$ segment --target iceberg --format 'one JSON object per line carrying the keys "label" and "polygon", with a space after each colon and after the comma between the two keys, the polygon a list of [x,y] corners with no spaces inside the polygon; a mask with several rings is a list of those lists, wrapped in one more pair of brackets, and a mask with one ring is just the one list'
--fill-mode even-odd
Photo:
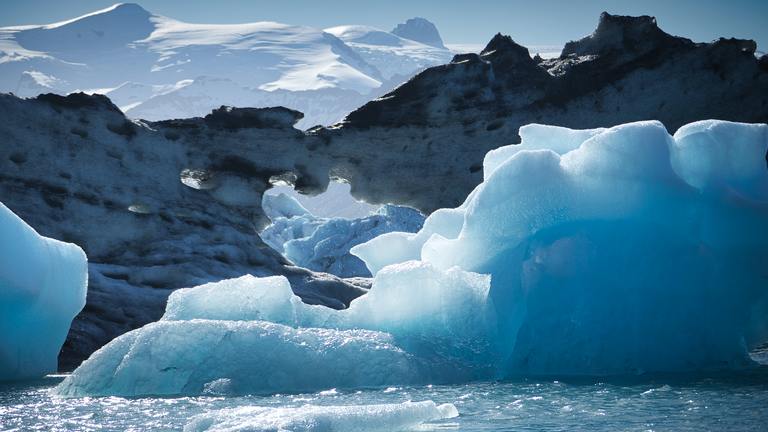
{"label": "iceberg", "polygon": [[59,386],[60,394],[201,394],[207,387],[240,393],[290,391],[530,377],[616,376],[732,370],[756,367],[748,351],[768,339],[768,232],[763,228],[768,217],[768,125],[705,121],[684,126],[672,137],[659,122],[646,121],[584,132],[533,124],[521,128],[522,143],[490,152],[484,164],[484,180],[456,209],[441,209],[429,216],[418,233],[389,233],[352,248],[374,275],[371,291],[340,311],[305,304],[292,294],[287,279],[248,276],[178,291],[171,296],[163,320],[127,334],[102,348]]}
{"label": "iceberg", "polygon": [[311,215],[311,212],[304,207],[298,200],[284,193],[280,193],[275,195],[269,194],[262,195],[262,207],[267,217],[273,221],[279,218],[290,218]]}
{"label": "iceberg", "polygon": [[417,258],[442,270],[458,266],[464,270],[491,275],[489,298],[496,312],[498,337],[494,342],[501,376],[536,375],[613,375],[731,369],[752,366],[747,351],[768,338],[768,289],[765,278],[768,261],[768,171],[766,167],[768,125],[734,123],[710,120],[687,124],[671,137],[661,123],[653,121],[632,123],[611,128],[579,131],[533,124],[520,128],[521,144],[490,151],[484,160],[484,180],[458,209],[439,210],[428,218],[421,232],[414,234],[391,233],[353,248],[352,253],[362,258],[374,274],[387,265]]}
{"label": "iceberg", "polygon": [[287,217],[279,217],[272,219],[272,223],[269,225],[259,234],[261,239],[272,248],[284,255],[285,251],[284,245],[288,242],[293,240],[306,238],[312,235],[318,227],[325,221],[310,214],[297,216]]}
{"label": "iceberg", "polygon": [[253,406],[219,410],[195,416],[184,428],[184,432],[223,431],[235,432],[240,431],[262,432],[275,431],[312,432],[385,432],[403,430],[410,430],[421,423],[457,417],[459,413],[453,404],[436,405],[432,400],[421,402],[406,402],[398,404],[363,405],[355,406],[322,406],[308,405],[297,407],[263,407]]}
{"label": "iceberg", "polygon": [[412,208],[390,205],[383,206],[374,213],[366,217],[354,219],[338,217],[330,218],[322,218],[314,216],[295,199],[282,193],[277,195],[264,195],[262,206],[272,223],[261,232],[260,237],[270,246],[283,254],[296,265],[315,271],[330,273],[342,277],[369,277],[370,273],[364,263],[357,257],[349,253],[351,248],[385,233],[394,232],[415,232],[421,228],[425,218],[423,214]]}
{"label": "iceberg", "polygon": [[384,386],[392,380],[399,382],[415,382],[413,360],[410,355],[393,344],[392,337],[386,333],[357,330],[346,331],[316,328],[296,328],[264,321],[195,320],[186,321],[159,321],[118,337],[96,352],[58,386],[59,393],[67,396],[112,395],[130,396],[151,395],[174,395],[214,393],[237,394],[271,394],[281,392],[297,393],[332,387],[351,388]]}
{"label": "iceberg", "polygon": [[[202,394],[212,389],[237,394],[315,391],[330,388],[382,387],[394,383],[424,384],[434,380],[464,381],[486,375],[474,372],[486,366],[483,336],[488,328],[487,297],[489,278],[460,271],[438,272],[427,264],[412,262],[393,267],[389,278],[386,271],[375,281],[370,294],[354,301],[349,309],[340,311],[318,305],[306,305],[292,292],[289,281],[283,276],[259,278],[250,275],[175,291],[169,298],[165,314],[161,320],[120,336],[97,351],[58,386],[58,393],[69,396],[118,395],[124,396]],[[419,286],[423,289],[417,301],[403,302],[410,291]],[[450,348],[452,352],[440,358],[432,355]],[[463,320],[453,319],[458,312],[465,316]]]}
{"label": "iceberg", "polygon": [[0,380],[15,380],[39,377],[57,370],[57,358],[73,319],[85,306],[87,276],[87,261],[85,253],[78,246],[41,236],[8,208],[0,202]]}

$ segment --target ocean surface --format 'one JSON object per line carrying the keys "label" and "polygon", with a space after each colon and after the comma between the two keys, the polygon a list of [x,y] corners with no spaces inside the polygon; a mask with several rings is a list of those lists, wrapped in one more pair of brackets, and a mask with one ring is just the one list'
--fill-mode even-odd
{"label": "ocean surface", "polygon": [[[217,396],[169,398],[62,398],[53,394],[52,389],[64,376],[49,376],[39,381],[13,384],[0,384],[0,431],[165,431],[182,430],[194,416],[222,409],[250,406],[273,408],[316,406],[336,406],[403,403],[430,400],[438,404],[453,403],[459,412],[459,417],[424,423],[406,430],[517,431],[768,431],[768,367],[747,373],[712,376],[663,378],[610,382],[589,381],[569,382],[550,380],[480,383],[444,386],[397,387],[349,391],[333,389],[311,394],[225,397]],[[333,431],[322,426],[303,430]]]}

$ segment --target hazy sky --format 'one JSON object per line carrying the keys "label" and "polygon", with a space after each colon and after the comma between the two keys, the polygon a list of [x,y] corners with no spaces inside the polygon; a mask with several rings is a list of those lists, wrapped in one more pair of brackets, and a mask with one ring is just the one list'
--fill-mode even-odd
{"label": "hazy sky", "polygon": [[[721,36],[755,39],[760,50],[768,51],[768,0],[706,0],[590,1],[538,0],[534,1],[498,0],[457,1],[453,0],[283,0],[276,1],[250,0],[226,0],[210,1],[188,0],[144,0],[137,2],[149,11],[184,21],[203,23],[236,23],[268,20],[321,28],[345,24],[366,24],[389,30],[397,23],[414,16],[422,16],[435,22],[447,43],[485,43],[497,32],[508,34],[521,43],[540,45],[558,45],[590,33],[595,27],[600,12],[605,10],[611,13],[637,15],[643,14],[656,16],[661,27],[670,33],[687,37],[697,41],[708,41]],[[27,24],[43,24],[67,19],[111,5],[115,0],[0,0],[0,26]]]}

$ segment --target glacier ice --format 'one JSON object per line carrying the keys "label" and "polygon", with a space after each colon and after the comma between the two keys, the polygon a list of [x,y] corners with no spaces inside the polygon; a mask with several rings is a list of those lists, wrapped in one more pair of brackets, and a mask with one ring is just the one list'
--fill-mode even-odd
{"label": "glacier ice", "polygon": [[[490,283],[489,276],[452,269],[441,271],[428,263],[411,261],[389,267],[378,274],[369,293],[353,301],[347,310],[335,310],[319,305],[306,305],[292,291],[289,281],[284,276],[256,277],[249,275],[187,289],[180,289],[171,294],[162,320],[173,321],[212,320],[243,321],[266,321],[301,328],[367,329],[386,332],[404,342],[409,339],[415,343],[430,343],[437,339],[471,340],[482,337],[492,318],[492,311],[488,310],[487,300]],[[414,289],[419,289],[419,295],[406,303],[402,300],[411,297]]]}
{"label": "glacier ice", "polygon": [[341,311],[303,304],[291,294],[287,280],[245,277],[173,293],[163,321],[124,335],[98,352],[59,387],[62,394],[199,393],[224,378],[235,392],[312,390],[334,387],[450,382],[530,376],[605,376],[740,369],[755,366],[747,352],[768,339],[768,233],[764,228],[768,215],[767,125],[704,121],[687,125],[671,137],[659,122],[647,121],[587,132],[531,124],[521,130],[522,144],[488,154],[485,179],[458,208],[433,212],[418,233],[387,233],[353,249],[375,275],[371,291]]}
{"label": "glacier ice", "polygon": [[370,276],[368,269],[359,258],[349,253],[351,248],[384,233],[393,232],[415,232],[421,228],[425,217],[417,210],[401,206],[385,205],[369,216],[355,219],[338,217],[328,218],[315,217],[294,198],[282,193],[277,195],[265,195],[262,201],[262,206],[272,222],[259,234],[265,243],[282,253],[295,264],[312,270],[325,272],[344,277],[361,277]]}
{"label": "glacier ice", "polygon": [[273,221],[280,217],[289,218],[311,215],[310,211],[303,206],[298,200],[284,193],[280,193],[275,195],[269,194],[265,194],[262,199],[262,207],[267,217]]}
{"label": "glacier ice", "polygon": [[257,393],[302,392],[334,387],[349,388],[386,385],[392,380],[399,382],[413,382],[416,369],[412,357],[394,344],[390,334],[361,330],[341,330],[314,328],[296,328],[264,321],[194,320],[185,321],[159,321],[120,336],[96,352],[59,385],[58,392],[72,396],[97,395],[161,395],[202,394],[212,387],[221,387],[222,378],[227,380],[226,391],[234,394]]}
{"label": "glacier ice", "polygon": [[376,211],[380,206],[357,200],[351,194],[352,188],[350,184],[345,182],[333,180],[329,182],[325,191],[320,194],[315,196],[305,195],[298,191],[292,186],[282,184],[277,180],[273,187],[265,192],[265,195],[275,195],[284,194],[294,198],[305,208],[315,216],[329,218],[333,217],[356,218],[364,217]]}
{"label": "glacier ice", "polygon": [[[300,216],[288,217],[278,217],[272,220],[271,224],[266,227],[263,231],[259,233],[260,238],[269,246],[282,254],[286,254],[284,246],[287,242],[297,239],[307,238],[313,234],[318,227],[323,224],[325,220],[309,214]],[[301,263],[295,263],[301,265]]]}
{"label": "glacier ice", "polygon": [[349,250],[354,246],[387,232],[411,232],[419,230],[423,224],[424,216],[416,210],[410,208],[389,205],[385,205],[374,214],[364,218],[356,219],[332,218],[325,221],[314,230],[310,236],[302,238],[296,238],[288,241],[283,245],[285,256],[298,265],[317,271],[327,272],[343,277],[368,276],[370,275],[362,261],[357,257],[350,254]]}
{"label": "glacier ice", "polygon": [[768,213],[767,126],[703,120],[683,127],[672,137],[659,122],[637,122],[603,130],[577,131],[538,125],[521,127],[522,144],[491,151],[485,159],[485,179],[447,221],[441,210],[430,216],[419,234],[390,234],[352,249],[375,273],[383,264],[418,258],[444,270],[457,266],[465,270],[492,275],[489,297],[496,312],[498,338],[494,341],[501,375],[607,375],[737,368],[749,365],[748,349],[768,338],[768,299],[764,275],[768,264],[768,233],[763,228]]}
{"label": "glacier ice", "polygon": [[[386,271],[376,280],[370,294],[353,301],[349,309],[339,311],[322,306],[305,304],[292,293],[288,280],[281,276],[259,278],[249,275],[193,288],[176,290],[169,298],[165,314],[160,321],[120,336],[96,352],[59,386],[58,392],[65,395],[154,395],[201,394],[212,388],[222,388],[233,394],[313,391],[328,388],[378,387],[394,383],[424,383],[431,379],[461,381],[484,376],[474,371],[487,367],[484,355],[488,350],[483,339],[490,322],[487,311],[488,277],[459,271],[440,272],[427,263],[409,262],[394,267],[389,278]],[[402,306],[408,292],[420,285],[423,291],[417,300]],[[452,345],[452,351],[439,359],[432,354]],[[450,296],[440,292],[450,288]]]}
{"label": "glacier ice", "polygon": [[408,430],[424,422],[453,418],[459,416],[455,406],[451,404],[436,405],[433,401],[409,402],[397,404],[389,404],[346,406],[325,406],[307,405],[296,407],[267,407],[251,406],[213,411],[195,416],[184,428],[184,432],[221,431],[250,431],[254,432],[265,431],[322,432],[385,432],[403,430]]}
{"label": "glacier ice", "polygon": [[[251,275],[246,275],[239,278],[201,285],[192,289],[180,289],[173,292],[169,298],[162,320],[181,321],[197,319],[245,321],[263,320],[297,326],[304,321],[298,316],[303,310],[301,300],[293,294],[289,281],[283,276],[276,276],[257,278]],[[328,311],[330,314],[330,309],[307,306],[307,310]]]}
{"label": "glacier ice", "polygon": [[0,202],[0,381],[39,377],[57,370],[57,357],[74,317],[85,305],[87,274],[87,262],[85,254],[78,246],[41,236],[9,209]]}
{"label": "glacier ice", "polygon": [[395,232],[386,233],[351,248],[350,253],[362,259],[370,271],[374,276],[380,270],[388,265],[411,260],[418,260],[422,257],[420,252],[423,245],[432,235],[438,235],[448,238],[453,238],[457,236],[460,230],[464,215],[461,207],[457,209],[439,209],[434,212],[424,221],[422,229],[415,233]]}

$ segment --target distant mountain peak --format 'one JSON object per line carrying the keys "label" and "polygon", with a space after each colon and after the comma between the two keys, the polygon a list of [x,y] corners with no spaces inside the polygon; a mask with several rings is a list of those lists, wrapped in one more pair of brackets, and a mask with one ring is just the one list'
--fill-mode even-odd
{"label": "distant mountain peak", "polygon": [[445,48],[441,37],[435,25],[431,22],[424,18],[417,17],[408,19],[405,23],[399,24],[390,32],[401,37],[423,43],[438,48]]}
{"label": "distant mountain peak", "polygon": [[117,10],[124,11],[149,12],[137,3],[132,3],[128,2],[126,3],[117,3],[106,9],[102,12],[111,11],[119,11]]}
{"label": "distant mountain peak", "polygon": [[137,19],[145,20],[153,15],[138,4],[134,3],[117,3],[109,7],[99,10],[71,19],[47,25],[43,27],[49,29],[53,29],[79,22],[88,21],[110,19],[122,20],[131,19],[134,21]]}
{"label": "distant mountain peak", "polygon": [[124,48],[127,44],[147,38],[155,30],[156,26],[152,19],[155,16],[135,3],[119,3],[112,6],[68,20],[29,29],[15,35],[16,40],[25,48],[43,52],[51,53],[64,60],[81,63],[99,53],[110,52]]}

